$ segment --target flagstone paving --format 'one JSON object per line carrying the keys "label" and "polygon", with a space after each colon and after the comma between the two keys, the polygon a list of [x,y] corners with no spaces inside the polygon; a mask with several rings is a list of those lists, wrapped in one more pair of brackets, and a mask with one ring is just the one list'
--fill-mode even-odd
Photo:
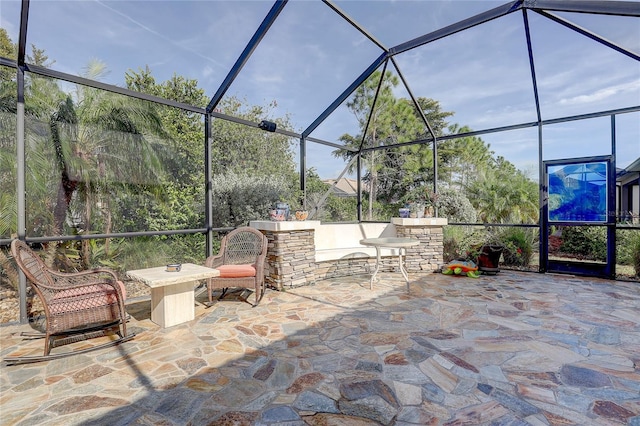
{"label": "flagstone paving", "polygon": [[[1,368],[0,424],[5,425],[499,425],[640,425],[640,286],[636,283],[503,271],[496,275],[471,279],[432,274],[413,274],[409,295],[399,274],[384,274],[371,291],[367,275],[342,278],[280,292],[269,290],[256,309],[230,295],[207,310],[197,296],[196,320],[163,330],[149,320],[149,300],[129,303],[130,329],[138,333],[134,339],[118,346],[68,358]],[[1,356],[42,351],[42,341],[27,341],[17,336],[28,325],[0,327]]]}

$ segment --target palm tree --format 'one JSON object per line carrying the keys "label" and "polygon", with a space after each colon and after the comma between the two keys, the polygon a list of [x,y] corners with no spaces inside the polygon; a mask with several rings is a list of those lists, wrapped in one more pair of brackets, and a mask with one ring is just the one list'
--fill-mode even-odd
{"label": "palm tree", "polygon": [[[102,232],[107,233],[111,232],[112,214],[111,203],[119,190],[130,191],[142,187],[158,196],[162,194],[160,184],[164,172],[157,147],[162,146],[165,135],[160,118],[153,103],[139,100],[96,89],[78,85],[74,94],[68,96],[51,117],[51,133],[59,176],[59,186],[55,209],[55,230],[61,232],[66,221],[71,221],[82,233],[91,233],[94,229],[93,220],[99,217],[102,221]],[[88,64],[84,77],[98,81],[106,72],[105,64],[94,60]],[[87,267],[90,259],[89,245],[84,243],[82,259]]]}
{"label": "palm tree", "polygon": [[467,187],[469,198],[476,209],[481,220],[486,223],[535,223],[538,218],[538,201],[537,184],[529,179],[511,163],[499,156],[491,161],[491,167],[486,168],[480,173],[476,175],[473,183]]}
{"label": "palm tree", "polygon": [[[164,150],[165,133],[155,106],[150,103],[83,86],[77,86],[73,94],[65,94],[54,79],[28,75],[25,81],[25,115],[27,211],[28,234],[34,236],[65,234],[65,226],[71,225],[80,232],[89,233],[94,231],[93,220],[99,217],[102,221],[102,233],[111,232],[112,201],[117,191],[139,192],[142,186],[145,192],[161,197],[162,192],[159,183],[164,172],[158,151]],[[3,80],[0,84],[0,185],[0,236],[8,236],[16,231],[15,119],[16,115],[15,80]],[[107,66],[97,61],[91,61],[84,76],[96,80],[105,74]],[[88,244],[83,244],[83,261],[87,267],[89,260]],[[47,61],[40,51],[37,62]]]}
{"label": "palm tree", "polygon": [[[50,169],[50,153],[45,149],[30,149],[36,146],[41,146],[48,136],[46,125],[51,115],[64,95],[53,79],[27,74],[25,78],[25,136],[27,148],[26,155],[29,166],[27,170],[26,185],[29,195],[28,204],[29,223],[34,229],[45,229],[50,221],[46,219],[50,215],[51,207],[49,193],[46,183],[46,171]],[[16,167],[15,163],[16,153],[16,118],[17,106],[15,73],[11,78],[7,73],[0,84],[0,236],[9,236],[17,232]],[[48,58],[42,52],[34,47],[30,62],[47,67]],[[36,199],[40,201],[29,204],[29,201]]]}

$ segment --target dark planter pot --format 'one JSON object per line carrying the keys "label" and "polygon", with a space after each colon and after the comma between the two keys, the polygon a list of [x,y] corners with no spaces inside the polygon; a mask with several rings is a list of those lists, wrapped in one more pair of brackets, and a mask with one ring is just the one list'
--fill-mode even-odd
{"label": "dark planter pot", "polygon": [[478,266],[479,270],[486,274],[496,274],[500,271],[499,267],[499,263],[504,247],[500,245],[485,245],[481,247],[478,257]]}

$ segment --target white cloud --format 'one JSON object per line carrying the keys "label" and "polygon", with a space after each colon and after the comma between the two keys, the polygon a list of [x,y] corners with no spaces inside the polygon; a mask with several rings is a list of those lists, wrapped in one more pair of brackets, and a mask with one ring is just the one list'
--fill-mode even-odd
{"label": "white cloud", "polygon": [[201,75],[205,78],[210,76],[214,71],[212,67],[210,65],[206,65],[202,70]]}
{"label": "white cloud", "polygon": [[257,83],[263,84],[264,83],[275,84],[279,84],[284,82],[283,76],[275,74],[268,74],[254,73],[252,79]]}
{"label": "white cloud", "polygon": [[559,102],[564,105],[570,105],[588,103],[593,103],[609,99],[621,93],[629,91],[636,91],[640,90],[640,80],[630,82],[618,85],[610,86],[599,89],[592,93],[576,96],[569,98],[562,98]]}

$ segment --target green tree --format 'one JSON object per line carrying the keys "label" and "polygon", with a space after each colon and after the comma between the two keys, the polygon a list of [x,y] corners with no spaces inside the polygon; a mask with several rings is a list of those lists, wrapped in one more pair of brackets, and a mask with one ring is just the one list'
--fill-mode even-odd
{"label": "green tree", "polygon": [[479,217],[483,223],[530,223],[538,221],[538,185],[532,181],[512,164],[499,155],[496,159],[492,157],[489,164],[482,173],[476,174],[474,180],[466,189],[470,200],[478,212]]}
{"label": "green tree", "polygon": [[[90,233],[96,230],[106,233],[112,232],[113,212],[122,193],[139,191],[141,187],[154,189],[158,197],[163,193],[158,184],[164,171],[158,155],[159,147],[164,142],[162,125],[154,104],[101,90],[77,85],[75,91],[64,99],[50,117],[51,140],[53,140],[55,164],[51,169],[51,183],[57,182],[58,188],[54,210],[53,233],[68,233],[65,227],[69,224],[75,232]],[[98,61],[90,61],[83,76],[97,81],[107,72],[106,65]],[[91,261],[89,243],[82,242],[82,259],[84,267],[88,267]]]}
{"label": "green tree", "polygon": [[[265,218],[269,210],[263,199],[255,199],[255,205],[249,202],[256,197],[246,195],[252,192],[269,195],[271,204],[279,199],[295,204],[297,200],[296,191],[298,179],[292,148],[293,144],[291,138],[280,134],[267,132],[221,119],[214,119],[212,125],[212,164],[215,226],[225,227],[243,224],[252,219]],[[167,223],[168,219],[180,219],[180,224],[190,228],[202,227],[204,223],[204,125],[202,115],[174,108],[165,107],[159,110],[164,129],[170,136],[173,154],[164,160],[173,178],[165,183],[172,208],[155,215],[154,223],[161,230],[178,223]],[[147,66],[135,72],[129,69],[126,76],[127,86],[131,89],[192,105],[204,107],[209,102],[203,90],[198,87],[197,81],[175,75],[166,82],[158,84]],[[217,111],[252,122],[258,122],[266,118],[276,122],[279,128],[291,129],[288,116],[272,118],[273,110],[277,105],[274,101],[266,106],[250,106],[235,97],[225,97],[217,107]],[[266,190],[261,178],[276,180],[279,191]],[[176,206],[181,206],[181,219],[172,212]],[[230,195],[233,188],[244,197]]]}
{"label": "green tree", "polygon": [[[51,188],[47,185],[48,179],[47,171],[51,169],[52,151],[42,147],[49,134],[48,124],[59,103],[64,99],[64,95],[53,79],[40,77],[28,73],[25,77],[25,135],[28,147],[38,146],[38,149],[26,149],[28,169],[26,175],[28,227],[28,233],[38,235],[45,229],[51,229],[53,207],[54,203],[51,196]],[[2,67],[0,85],[0,119],[3,123],[0,127],[0,235],[8,236],[17,232],[16,168],[15,164],[16,146],[15,140],[16,134],[17,89],[15,69]],[[9,38],[5,30],[0,28],[0,55],[16,58],[17,47]],[[44,52],[32,45],[31,53],[27,55],[27,62],[48,68],[52,63]]]}
{"label": "green tree", "polygon": [[[214,174],[233,172],[238,173],[248,173],[255,176],[284,176],[294,186],[298,179],[293,150],[294,142],[292,138],[276,133],[266,132],[249,126],[243,125],[220,119],[216,119],[213,124],[212,139],[213,170]],[[279,128],[292,130],[289,116],[273,117],[273,111],[277,106],[275,101],[265,106],[256,105],[251,106],[235,97],[228,97],[223,99],[217,109],[222,113],[252,122],[259,122],[264,119],[275,122]]]}
{"label": "green tree", "polygon": [[[11,59],[16,60],[17,58],[17,45],[13,43],[9,36],[7,32],[4,28],[0,28],[0,56]],[[14,68],[4,67],[0,67],[0,83],[3,83],[15,80],[16,76],[16,71]]]}
{"label": "green tree", "polygon": [[[434,167],[432,143],[424,143],[406,146],[387,151],[385,166],[383,170],[385,184],[381,190],[378,199],[384,203],[394,203],[403,198],[399,194],[417,193],[422,195],[417,201],[425,201],[433,187]],[[393,113],[394,121],[394,133],[399,141],[410,141],[433,138],[423,122],[419,112],[410,99],[400,98]],[[447,124],[446,118],[454,114],[450,112],[442,111],[439,102],[429,98],[418,97],[417,102],[436,136],[440,136]],[[412,119],[407,118],[410,114],[414,115]]]}
{"label": "green tree", "polygon": [[214,227],[231,227],[246,226],[249,221],[266,218],[269,210],[273,207],[274,200],[289,192],[290,184],[284,176],[254,176],[244,172],[240,174],[231,171],[227,173],[215,175],[212,180],[212,194],[213,200],[212,211]]}
{"label": "green tree", "polygon": [[[15,122],[16,88],[15,82],[16,70],[8,67],[0,67],[0,237],[7,237],[16,231],[15,164]],[[17,55],[15,46],[4,28],[0,28],[0,56],[15,59]]]}
{"label": "green tree", "polygon": [[[472,136],[446,140],[440,143],[438,148],[439,160],[439,178],[448,183],[448,185],[460,191],[465,191],[475,181],[476,177],[486,174],[488,168],[492,166],[494,152],[490,150],[490,145],[486,144],[481,138]],[[453,124],[448,127],[449,134],[458,134],[472,132],[468,126],[460,126],[457,124]]]}
{"label": "green tree", "polygon": [[[354,136],[346,134],[339,138],[348,147],[359,149],[363,147],[373,148],[383,145],[387,139],[391,137],[393,116],[392,111],[396,102],[392,89],[399,84],[399,79],[389,72],[385,72],[384,79],[380,71],[376,71],[356,90],[353,96],[346,105],[356,117],[360,128],[360,134]],[[369,202],[368,219],[372,219],[374,201],[377,197],[379,172],[382,165],[381,157],[384,153],[378,150],[373,150],[366,153],[362,159],[367,170],[364,179],[368,184],[368,196]],[[350,160],[354,153],[346,150],[336,150],[333,155]]]}
{"label": "green tree", "polygon": [[[399,84],[399,79],[390,72],[386,72],[374,105],[374,101],[382,73],[377,70],[358,88],[347,105],[356,117],[360,127],[360,134],[356,135],[345,134],[339,139],[348,146],[359,149],[364,139],[363,147],[374,147],[412,141],[432,137],[419,112],[411,99],[396,98],[392,90]],[[364,178],[368,188],[368,218],[372,220],[374,207],[378,200],[385,204],[398,202],[405,193],[411,192],[423,187],[426,194],[428,184],[433,183],[433,156],[430,144],[416,144],[387,150],[376,150],[367,152],[364,156],[367,171]],[[418,98],[417,103],[437,136],[446,126],[446,118],[453,113],[442,111],[438,102],[427,98]],[[350,159],[355,153],[345,150],[336,150],[334,156]],[[367,127],[367,135],[362,136]]]}
{"label": "green tree", "polygon": [[[212,128],[213,186],[218,182],[246,182],[251,187],[241,192],[245,197],[230,197],[230,209],[244,214],[233,214],[235,220],[226,226],[237,226],[249,220],[267,218],[269,208],[278,200],[289,203],[292,207],[300,203],[299,180],[293,150],[294,143],[292,138],[276,133],[266,132],[262,130],[220,119],[215,119]],[[265,106],[256,105],[251,106],[233,96],[222,100],[218,107],[219,112],[253,122],[259,122],[264,119],[275,122],[279,128],[291,130],[289,116],[273,117],[273,109],[277,106],[274,101]],[[215,203],[226,203],[224,199],[214,198],[214,210],[219,208]],[[262,184],[266,181],[273,181],[270,191]],[[263,202],[265,194],[269,197],[269,207]],[[250,202],[254,198],[256,203]]]}
{"label": "green tree", "polygon": [[[165,202],[158,204],[145,201],[154,199],[152,192],[147,193],[144,198],[131,197],[127,200],[121,200],[122,208],[133,213],[127,216],[138,219],[127,224],[129,229],[191,229],[204,227],[204,126],[202,114],[166,106],[156,106],[163,130],[167,136],[163,144],[164,150],[160,151],[161,159],[166,172],[161,183],[165,197]],[[203,89],[199,88],[197,81],[174,75],[167,81],[158,84],[148,66],[137,71],[129,70],[125,76],[125,82],[130,89],[187,104],[204,107],[208,101]]]}
{"label": "green tree", "polygon": [[[164,160],[171,162],[167,165],[173,177],[186,185],[201,184],[204,174],[203,160],[204,152],[204,127],[202,114],[176,108],[166,107],[158,107],[158,114],[162,122],[164,132],[168,135],[168,142],[172,150],[171,154]],[[203,89],[199,88],[197,80],[182,77],[174,74],[172,78],[162,83],[157,83],[153,77],[150,69],[147,67],[136,72],[129,70],[125,76],[125,81],[128,88],[178,102],[196,106],[204,107],[208,100]]]}
{"label": "green tree", "polygon": [[[479,219],[485,222],[507,222],[520,223],[537,221],[538,211],[538,189],[536,184],[503,157],[496,157],[490,146],[478,137],[467,136],[438,142],[439,187],[445,190],[457,191],[463,196],[458,203],[451,200],[448,213],[459,215],[469,220],[475,217],[463,201],[470,201],[477,212]],[[357,118],[361,133],[357,135],[342,135],[341,140],[349,147],[359,149],[362,142],[364,147],[374,147],[423,139],[431,139],[431,135],[421,119],[420,111],[415,109],[411,100],[394,98],[393,89],[399,82],[389,71],[384,76],[375,106],[373,103],[382,73],[378,70],[358,88],[347,105]],[[369,210],[368,219],[372,219],[375,201],[387,206],[412,197],[417,201],[425,201],[433,185],[434,167],[432,145],[424,143],[367,152],[364,159],[367,169],[364,179],[369,189]],[[461,134],[471,132],[470,127],[448,124],[446,119],[454,114],[442,110],[438,102],[432,99],[418,98],[417,102],[436,136],[441,136],[448,126],[448,134]],[[346,150],[336,150],[333,154],[348,160],[357,154]],[[368,123],[367,135],[362,136]],[[373,110],[370,121],[368,115]]]}

